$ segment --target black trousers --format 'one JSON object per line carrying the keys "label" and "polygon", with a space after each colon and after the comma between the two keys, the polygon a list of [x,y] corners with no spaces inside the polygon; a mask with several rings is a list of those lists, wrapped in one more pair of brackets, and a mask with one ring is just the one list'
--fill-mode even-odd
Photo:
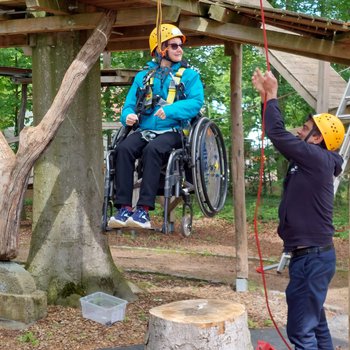
{"label": "black trousers", "polygon": [[131,206],[133,189],[135,163],[136,159],[142,159],[143,171],[142,180],[139,199],[137,203],[138,206],[144,205],[150,207],[151,211],[155,206],[155,200],[159,185],[160,180],[161,168],[167,161],[172,150],[182,147],[181,137],[180,133],[174,132],[169,132],[159,135],[154,139],[148,142],[143,139],[140,132],[135,132],[121,142],[116,151],[116,173],[115,177],[116,185],[116,194],[115,205],[118,209],[122,205],[127,205]]}

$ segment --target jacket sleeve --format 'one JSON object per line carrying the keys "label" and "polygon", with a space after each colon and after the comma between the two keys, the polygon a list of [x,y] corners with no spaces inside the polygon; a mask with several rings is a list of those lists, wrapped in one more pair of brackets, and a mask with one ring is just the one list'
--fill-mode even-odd
{"label": "jacket sleeve", "polygon": [[170,105],[167,105],[163,107],[166,117],[171,119],[178,120],[189,120],[196,116],[199,112],[204,102],[204,92],[203,85],[201,81],[200,76],[197,72],[192,69],[185,69],[181,82],[182,81],[185,87],[185,91],[186,99],[177,101]]}
{"label": "jacket sleeve", "polygon": [[318,145],[310,144],[300,139],[285,129],[285,127],[278,104],[277,99],[272,99],[267,102],[265,117],[265,130],[267,135],[273,144],[280,153],[289,160],[292,160],[305,166],[305,168],[312,168],[320,159],[322,153],[320,148]]}
{"label": "jacket sleeve", "polygon": [[122,110],[121,116],[120,119],[121,122],[125,127],[126,123],[126,119],[127,115],[132,113],[136,113],[137,94],[138,88],[142,87],[143,85],[143,79],[145,75],[148,72],[144,71],[142,71],[136,74],[134,81],[129,90],[124,104]]}

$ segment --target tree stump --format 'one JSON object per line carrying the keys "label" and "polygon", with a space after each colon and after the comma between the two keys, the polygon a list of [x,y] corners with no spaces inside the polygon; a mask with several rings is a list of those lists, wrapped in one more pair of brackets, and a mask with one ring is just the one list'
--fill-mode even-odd
{"label": "tree stump", "polygon": [[244,306],[239,304],[228,301],[209,299],[200,299],[196,300],[187,300],[175,302],[150,309],[150,318],[145,341],[145,350],[231,350],[235,349],[240,350],[250,350],[252,347],[247,321],[247,314]]}

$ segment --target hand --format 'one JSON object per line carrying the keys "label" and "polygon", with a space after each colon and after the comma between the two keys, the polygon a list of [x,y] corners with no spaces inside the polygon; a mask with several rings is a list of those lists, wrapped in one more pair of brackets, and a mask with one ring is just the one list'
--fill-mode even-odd
{"label": "hand", "polygon": [[135,114],[131,113],[127,115],[126,120],[126,125],[131,126],[132,126],[136,123],[138,122],[138,116]]}
{"label": "hand", "polygon": [[264,100],[266,94],[266,99],[268,100],[272,99],[277,98],[278,83],[276,78],[274,76],[271,71],[266,72],[264,76],[258,67],[253,74],[252,78],[252,82],[256,90],[260,93],[262,101],[263,100]]}
{"label": "hand", "polygon": [[264,77],[262,73],[259,68],[256,68],[253,74],[252,79],[252,83],[256,90],[262,95],[266,94],[265,93],[264,84]]}
{"label": "hand", "polygon": [[277,98],[278,84],[277,80],[274,76],[271,71],[269,71],[265,73],[264,80],[264,88],[267,96],[267,100]]}
{"label": "hand", "polygon": [[161,109],[158,109],[156,113],[154,115],[160,118],[160,119],[164,119],[162,120],[166,119],[166,115],[163,109],[164,108],[159,108]]}

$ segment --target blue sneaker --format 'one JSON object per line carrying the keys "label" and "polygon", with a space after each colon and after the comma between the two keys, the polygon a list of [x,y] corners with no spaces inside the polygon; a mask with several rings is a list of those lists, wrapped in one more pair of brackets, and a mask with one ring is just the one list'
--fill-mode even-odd
{"label": "blue sneaker", "polygon": [[126,207],[121,207],[123,208],[120,208],[116,214],[116,215],[111,217],[108,223],[108,227],[113,228],[119,228],[126,227],[126,223],[129,218],[133,215],[133,212],[128,210]]}
{"label": "blue sneaker", "polygon": [[149,229],[151,228],[151,224],[149,215],[147,211],[146,211],[142,208],[138,208],[131,217],[128,218],[126,224],[129,227],[131,227]]}

